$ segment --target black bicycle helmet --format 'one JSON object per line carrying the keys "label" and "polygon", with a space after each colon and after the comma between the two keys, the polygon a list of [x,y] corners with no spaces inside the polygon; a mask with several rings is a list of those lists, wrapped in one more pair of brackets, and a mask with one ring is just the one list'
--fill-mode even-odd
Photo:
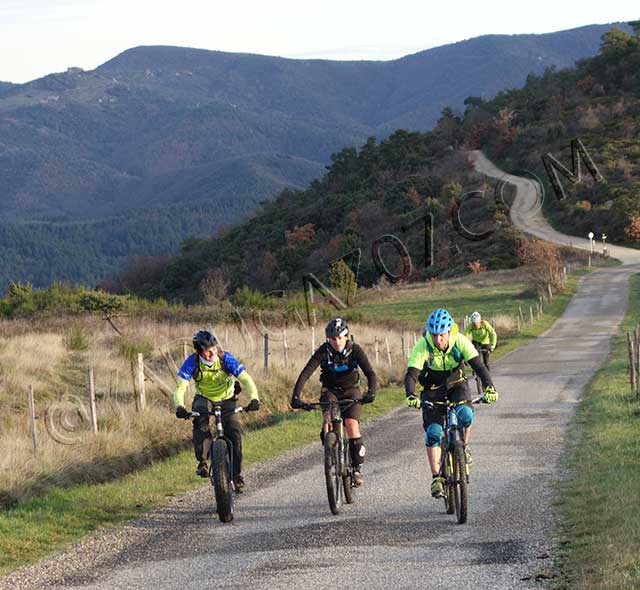
{"label": "black bicycle helmet", "polygon": [[192,340],[193,345],[196,350],[202,351],[207,349],[213,346],[218,346],[218,340],[212,332],[205,330],[200,330],[193,335]]}
{"label": "black bicycle helmet", "polygon": [[349,334],[349,329],[347,323],[344,319],[340,318],[335,318],[329,322],[325,330],[326,336],[327,338],[331,337],[344,336]]}

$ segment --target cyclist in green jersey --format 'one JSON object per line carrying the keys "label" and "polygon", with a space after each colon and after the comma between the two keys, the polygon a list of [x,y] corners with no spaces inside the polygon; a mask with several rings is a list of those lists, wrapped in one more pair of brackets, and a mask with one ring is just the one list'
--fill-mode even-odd
{"label": "cyclist in green jersey", "polygon": [[471,322],[463,334],[470,339],[475,347],[481,354],[485,365],[489,370],[489,354],[495,350],[497,339],[497,335],[495,330],[488,321],[483,320],[479,312],[475,311],[471,314]]}
{"label": "cyclist in green jersey", "polygon": [[[469,340],[461,333],[448,312],[443,309],[437,309],[429,316],[426,326],[426,331],[411,351],[405,381],[406,402],[409,407],[420,408],[422,400],[437,402],[447,399],[453,402],[464,402],[472,399],[464,372],[464,362],[467,362],[480,377],[484,388],[484,402],[489,403],[497,402],[498,396],[489,373],[480,360],[477,351]],[[425,432],[425,443],[432,476],[431,493],[434,498],[444,497],[443,481],[439,474],[441,451],[440,445],[444,432],[443,428],[445,413],[444,406],[433,407],[425,405],[422,409],[423,425]],[[459,421],[465,428],[465,441],[468,463],[471,464],[471,457],[468,449],[474,412],[470,404],[462,403],[456,409]],[[418,398],[416,395],[416,381],[423,387]]]}
{"label": "cyclist in green jersey", "polygon": [[[254,411],[259,409],[260,404],[255,383],[242,364],[231,353],[221,350],[217,338],[210,331],[202,330],[195,333],[192,340],[195,352],[186,359],[178,373],[178,384],[172,395],[178,418],[187,418],[191,415],[184,405],[184,397],[189,381],[194,379],[196,391],[191,410],[195,412],[212,412],[214,402],[222,406],[222,420],[225,435],[231,440],[233,447],[233,480],[236,491],[243,492],[245,484],[241,471],[242,465],[242,441],[240,420],[235,412],[237,395],[243,387],[249,396],[250,402],[244,411]],[[201,416],[193,419],[193,442],[195,454],[198,464],[196,474],[204,478],[208,476],[207,459],[212,436],[209,426],[210,416]]]}

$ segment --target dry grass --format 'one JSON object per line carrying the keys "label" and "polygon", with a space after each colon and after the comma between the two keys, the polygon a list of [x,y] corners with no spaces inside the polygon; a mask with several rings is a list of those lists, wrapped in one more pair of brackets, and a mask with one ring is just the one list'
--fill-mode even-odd
{"label": "dry grass", "polygon": [[[182,363],[185,351],[190,354],[190,336],[204,326],[187,322],[158,322],[145,319],[124,318],[117,324],[126,336],[120,337],[101,320],[87,317],[47,326],[47,331],[37,331],[42,326],[20,322],[3,322],[3,335],[0,339],[0,443],[0,506],[14,503],[45,491],[54,485],[68,486],[81,482],[107,481],[148,462],[190,445],[190,425],[175,419],[171,403],[152,381],[145,380],[147,409],[143,414],[136,413],[130,362],[126,356],[145,350],[145,363],[172,389],[175,383],[175,367]],[[269,377],[264,374],[264,336],[250,321],[243,334],[233,325],[216,326],[216,332],[224,348],[238,357],[255,379],[264,408],[257,415],[250,415],[252,422],[265,421],[270,415],[287,410],[295,379],[313,351],[311,329],[288,328],[286,356],[283,329],[269,328]],[[382,384],[401,379],[405,365],[401,352],[401,334],[393,331],[355,325],[353,331],[375,365],[375,343],[378,338],[378,363],[375,367]],[[87,367],[93,367],[97,403],[98,435],[90,433],[87,398]],[[28,415],[27,385],[34,387],[37,417],[38,449],[34,454]],[[318,395],[319,383],[316,374],[307,385],[305,394],[311,399]],[[315,336],[315,347],[323,340],[320,328]],[[391,365],[386,351],[385,336],[389,344]],[[74,338],[68,337],[72,328]]]}

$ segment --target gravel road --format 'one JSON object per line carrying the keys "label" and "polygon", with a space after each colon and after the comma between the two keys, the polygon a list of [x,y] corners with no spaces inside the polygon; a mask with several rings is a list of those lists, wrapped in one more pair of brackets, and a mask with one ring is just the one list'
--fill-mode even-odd
{"label": "gravel road", "polygon": [[0,588],[131,589],[145,588],[191,590],[205,587],[254,589],[333,588],[344,585],[353,589],[430,589],[455,584],[458,588],[504,590],[544,587],[552,573],[555,483],[562,475],[559,460],[563,452],[566,429],[585,384],[606,358],[611,335],[615,333],[627,305],[628,277],[640,268],[629,264],[640,261],[635,251],[625,252],[627,266],[600,270],[582,278],[578,293],[560,320],[545,335],[501,359],[491,370],[502,398],[493,406],[478,406],[472,441],[474,463],[471,478],[468,524],[460,525],[444,513],[444,503],[430,499],[428,472],[419,412],[403,408],[365,426],[367,450],[366,483],[355,504],[344,508],[339,516],[330,515],[324,488],[321,448],[319,442],[248,472],[248,492],[239,497],[235,522],[222,526],[211,514],[211,491],[207,486],[120,528],[101,533],[52,558],[0,580]]}

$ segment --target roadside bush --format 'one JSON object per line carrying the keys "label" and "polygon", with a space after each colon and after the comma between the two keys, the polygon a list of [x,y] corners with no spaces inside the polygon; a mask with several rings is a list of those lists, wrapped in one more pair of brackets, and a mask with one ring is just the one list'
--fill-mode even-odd
{"label": "roadside bush", "polygon": [[70,351],[83,351],[88,349],[89,345],[89,338],[84,328],[75,325],[67,330],[63,338],[63,345]]}

